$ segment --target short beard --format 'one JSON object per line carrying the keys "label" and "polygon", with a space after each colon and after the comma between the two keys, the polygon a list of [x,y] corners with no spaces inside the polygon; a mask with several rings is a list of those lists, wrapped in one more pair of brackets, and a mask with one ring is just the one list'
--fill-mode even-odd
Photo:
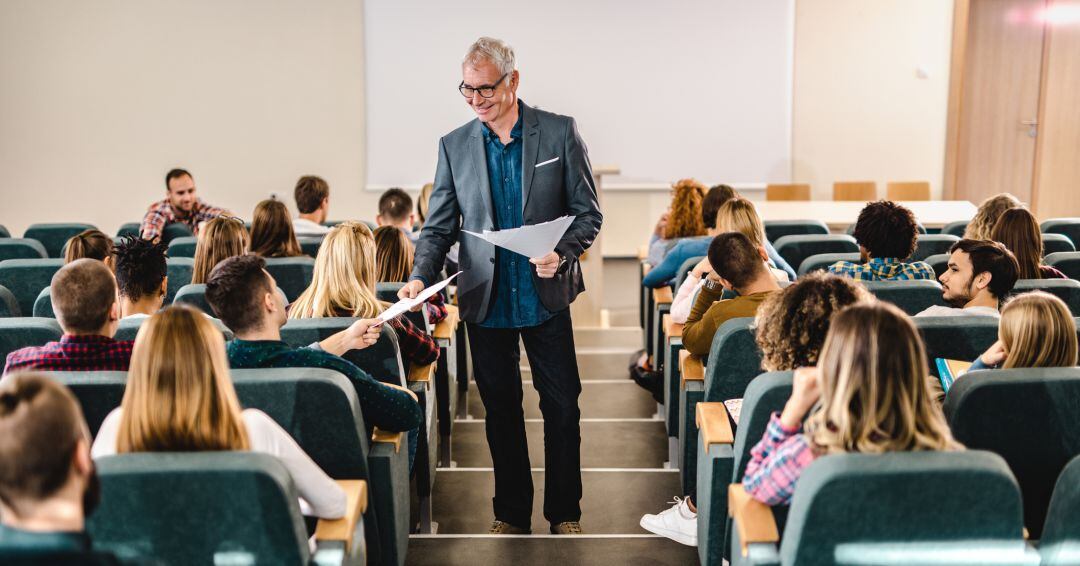
{"label": "short beard", "polygon": [[974,298],[974,281],[972,279],[965,288],[965,292],[963,296],[955,297],[947,301],[955,308],[962,308]]}

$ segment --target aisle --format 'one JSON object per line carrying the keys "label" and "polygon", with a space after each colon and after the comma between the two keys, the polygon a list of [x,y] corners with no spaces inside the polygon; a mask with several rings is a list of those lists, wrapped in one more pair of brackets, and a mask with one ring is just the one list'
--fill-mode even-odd
{"label": "aisle", "polygon": [[639,328],[602,331],[586,330],[576,333],[583,393],[580,397],[583,477],[582,526],[587,535],[578,537],[558,537],[547,534],[548,524],[542,517],[543,485],[543,434],[537,396],[527,367],[523,367],[526,424],[535,485],[533,536],[487,536],[492,516],[490,499],[493,493],[491,461],[484,433],[484,410],[474,384],[470,384],[466,415],[459,416],[454,429],[453,452],[454,467],[438,469],[433,502],[438,535],[414,535],[409,542],[408,565],[525,565],[558,564],[562,566],[585,564],[675,565],[697,564],[696,550],[647,533],[637,525],[642,513],[659,511],[678,491],[678,473],[663,467],[668,443],[663,424],[655,415],[656,406],[651,397],[627,378],[626,362],[640,340]]}

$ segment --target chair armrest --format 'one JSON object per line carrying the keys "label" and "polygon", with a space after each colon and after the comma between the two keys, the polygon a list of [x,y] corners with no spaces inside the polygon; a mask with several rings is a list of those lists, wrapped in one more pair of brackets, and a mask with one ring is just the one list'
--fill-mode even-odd
{"label": "chair armrest", "polygon": [[670,314],[665,314],[663,318],[663,326],[665,335],[669,339],[675,337],[681,337],[684,326],[683,324],[672,322]]}
{"label": "chair armrest", "polygon": [[382,430],[376,427],[374,430],[371,441],[375,443],[380,443],[393,444],[395,452],[399,452],[402,445],[405,434],[404,432],[392,432]]}
{"label": "chair armrest", "polygon": [[670,287],[665,286],[653,290],[653,296],[655,304],[659,305],[662,304],[670,304],[673,300],[673,295]]}
{"label": "chair armrest", "polygon": [[726,407],[722,402],[699,402],[696,407],[696,422],[706,452],[712,444],[733,444],[734,439]]}
{"label": "chair armrest", "polygon": [[770,507],[752,498],[741,483],[729,485],[728,497],[729,495],[728,508],[729,516],[733,518],[734,528],[738,529],[738,535],[741,542],[741,551],[743,556],[748,555],[748,545],[758,543],[777,543],[780,539],[774,516]]}
{"label": "chair armrest", "polygon": [[368,501],[366,480],[336,480],[337,484],[346,492],[346,512],[343,518],[335,520],[320,519],[317,524],[315,535],[316,541],[339,541],[344,542],[347,554],[351,548],[356,527],[367,507]]}
{"label": "chair armrest", "polygon": [[437,363],[437,361],[426,365],[411,364],[407,378],[408,383],[418,382],[428,384],[430,384],[433,378]]}
{"label": "chair armrest", "polygon": [[689,351],[684,349],[679,351],[679,365],[682,383],[684,384],[688,381],[704,381],[704,367],[700,358],[692,355]]}
{"label": "chair armrest", "polygon": [[445,305],[447,312],[447,317],[435,325],[432,335],[435,339],[449,341],[453,336],[459,322],[459,311],[457,307],[453,305]]}

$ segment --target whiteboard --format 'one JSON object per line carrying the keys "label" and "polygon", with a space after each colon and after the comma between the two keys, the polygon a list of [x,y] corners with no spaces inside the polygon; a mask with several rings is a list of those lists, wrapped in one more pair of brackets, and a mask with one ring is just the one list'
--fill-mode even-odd
{"label": "whiteboard", "polygon": [[461,80],[460,61],[467,47],[481,34],[501,38],[514,46],[521,78],[519,97],[532,106],[575,117],[594,165],[617,165],[623,172],[616,182],[666,183],[688,176],[710,183],[785,182],[790,178],[794,0],[682,0],[675,2],[636,0],[551,0],[541,3],[506,0],[494,3],[464,4],[442,0],[366,0],[364,4],[366,153],[367,185],[374,190],[390,186],[417,187],[434,178],[438,138],[475,117],[456,88]]}

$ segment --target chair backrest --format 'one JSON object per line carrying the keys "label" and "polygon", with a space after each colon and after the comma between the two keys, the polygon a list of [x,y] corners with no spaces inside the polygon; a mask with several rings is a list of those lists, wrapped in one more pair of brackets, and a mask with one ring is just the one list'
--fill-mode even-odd
{"label": "chair backrest", "polygon": [[675,287],[676,291],[680,288],[690,272],[705,256],[696,256],[690,258],[683,262],[678,271],[676,277],[676,283]]}
{"label": "chair backrest", "polygon": [[738,425],[736,429],[733,448],[734,458],[734,475],[732,482],[741,481],[750,460],[750,451],[762,438],[772,413],[781,411],[791,395],[793,384],[793,371],[788,371],[762,373],[754,378],[747,386],[741,407]]}
{"label": "chair backrest", "polygon": [[126,386],[127,372],[117,371],[83,371],[79,372],[49,372],[50,376],[69,388],[75,396],[81,407],[91,435],[96,437],[104,420],[110,412],[121,405]]}
{"label": "chair backrest", "polygon": [[206,284],[193,284],[189,283],[181,287],[177,292],[173,299],[173,304],[188,304],[197,308],[210,316],[216,316],[205,297],[206,291]]}
{"label": "chair backrest", "polygon": [[319,236],[310,236],[306,237],[296,237],[304,254],[313,258],[316,257],[323,240],[323,237]]}
{"label": "chair backrest", "polygon": [[955,438],[969,448],[987,450],[1000,454],[1010,466],[1021,488],[1024,504],[1024,523],[1033,539],[1040,538],[1054,484],[1065,465],[1074,457],[1080,454],[1080,368],[1038,368],[971,372],[958,378],[947,394],[944,409]]}
{"label": "chair backrest", "polygon": [[940,233],[957,236],[958,238],[962,238],[969,222],[968,220],[961,220],[950,222],[944,225]]}
{"label": "chair backrest", "polygon": [[766,200],[771,201],[807,201],[811,200],[811,188],[809,184],[766,184]]}
{"label": "chair backrest", "polygon": [[174,239],[183,238],[194,237],[195,235],[191,229],[184,223],[175,222],[165,225],[162,231],[161,241],[167,244],[171,243]]}
{"label": "chair backrest", "polygon": [[0,225],[0,238],[10,238],[10,232],[4,225]]}
{"label": "chair backrest", "polygon": [[314,258],[302,256],[300,257],[274,258],[266,258],[266,269],[275,279],[278,287],[282,289],[290,302],[295,301],[311,283],[314,267]]}
{"label": "chair backrest", "polygon": [[17,300],[21,315],[32,315],[34,304],[41,290],[49,286],[53,276],[63,265],[64,259],[13,259],[0,261],[0,284],[10,290]]}
{"label": "chair backrest", "polygon": [[1042,234],[1043,246],[1043,255],[1044,257],[1050,254],[1060,252],[1072,252],[1076,251],[1073,241],[1067,236],[1063,234],[1052,233]]}
{"label": "chair backrest", "polygon": [[[148,317],[135,317],[133,318],[124,318],[119,321],[118,328],[114,338],[121,341],[133,341],[142,325]],[[219,319],[215,318],[212,315],[208,318],[223,335],[225,342],[234,338],[233,332],[224,325]]]}
{"label": "chair backrest", "polygon": [[1039,542],[1039,549],[1042,560],[1040,564],[1044,566],[1072,566],[1077,563],[1075,549],[1080,548],[1080,457],[1075,457],[1067,465],[1058,478],[1051,499],[1042,536]]}
{"label": "chair backrest", "polygon": [[1012,292],[1013,295],[1038,290],[1050,293],[1063,300],[1068,306],[1073,316],[1080,316],[1080,282],[1072,279],[1030,279],[1026,280],[1017,280]]}
{"label": "chair backrest", "polygon": [[307,564],[310,559],[306,528],[299,507],[297,490],[289,473],[276,457],[254,452],[200,452],[196,453],[150,453],[124,454],[100,459],[96,462],[101,484],[101,504],[88,521],[87,528],[96,548],[112,551],[119,557],[150,558],[171,564]]}
{"label": "chair backrest", "polygon": [[1080,252],[1060,252],[1047,255],[1044,259],[1045,264],[1056,268],[1063,272],[1068,278],[1080,280]]}
{"label": "chair backrest", "polygon": [[16,298],[12,292],[4,286],[0,286],[0,318],[15,317],[19,316],[20,314],[19,306]]}
{"label": "chair backrest", "polygon": [[0,241],[0,261],[12,259],[42,259],[48,257],[48,253],[42,244],[38,241],[33,239],[17,238],[2,238]]}
{"label": "chair backrest", "polygon": [[194,258],[195,256],[197,244],[197,238],[193,236],[174,237],[168,244],[167,255],[171,258],[183,257]]}
{"label": "chair backrest", "polygon": [[945,234],[920,234],[917,239],[916,248],[912,254],[909,261],[921,261],[930,256],[948,253],[950,248],[959,241],[959,237]]}
{"label": "chair backrest", "polygon": [[840,261],[845,261],[853,263],[861,263],[861,256],[859,252],[848,252],[846,253],[834,253],[818,254],[812,255],[803,260],[798,267],[798,275],[801,276],[816,271],[825,270],[830,266]]}
{"label": "chair backrest", "polygon": [[886,188],[886,199],[893,201],[928,201],[931,197],[930,182],[922,181],[916,181],[914,182],[888,182]]}
{"label": "chair backrest", "polygon": [[781,564],[942,564],[950,561],[938,553],[969,558],[974,554],[992,552],[995,557],[1026,552],[1022,534],[1020,494],[1005,462],[994,454],[976,451],[954,451],[946,452],[897,452],[882,454],[839,454],[820,457],[802,473],[795,491],[780,548]]}
{"label": "chair backrest", "polygon": [[96,229],[94,225],[82,223],[37,223],[30,226],[24,234],[24,238],[37,240],[43,245],[49,257],[54,258],[62,257],[62,250],[68,239],[88,229]]}
{"label": "chair backrest", "polygon": [[942,287],[937,281],[925,280],[897,280],[895,281],[874,281],[860,282],[879,299],[892,303],[909,315],[915,315],[933,305],[947,306],[942,297]]}
{"label": "chair backrest", "polygon": [[948,269],[948,262],[951,256],[949,253],[940,254],[932,255],[924,259],[923,261],[931,266],[935,273],[935,277],[938,278]]}
{"label": "chair backrest", "polygon": [[858,181],[854,182],[835,182],[833,186],[833,201],[872,201],[877,199],[877,191],[876,182],[870,181]]}
{"label": "chair backrest", "polygon": [[[379,381],[401,385],[405,383],[404,367],[399,352],[397,335],[388,323],[380,326],[381,332],[379,340],[373,345],[361,350],[352,350],[345,353],[342,357],[360,368]],[[357,319],[346,317],[328,317],[326,318],[291,319],[281,328],[281,339],[293,347],[302,347],[324,339],[346,328]]]}
{"label": "chair backrest", "polygon": [[923,339],[932,373],[936,374],[934,359],[939,358],[959,360],[975,360],[998,339],[998,318],[990,316],[959,316],[929,317],[914,317],[915,325]]}
{"label": "chair backrest", "polygon": [[0,318],[0,359],[6,359],[7,355],[13,351],[30,346],[40,346],[52,341],[58,341],[64,333],[56,319],[23,317],[21,318]]}
{"label": "chair backrest", "polygon": [[32,316],[42,318],[56,318],[52,305],[51,296],[51,287],[45,287],[38,295],[34,302]]}
{"label": "chair backrest", "polygon": [[761,353],[755,341],[754,317],[729,319],[718,328],[711,345],[705,373],[705,401],[715,402],[744,397],[745,390],[750,382],[761,373]]}
{"label": "chair backrest", "polygon": [[119,237],[131,236],[136,238],[140,236],[141,222],[129,222],[121,225],[117,232],[116,236]]}
{"label": "chair backrest", "polygon": [[801,266],[802,261],[813,255],[831,253],[859,253],[859,248],[854,238],[848,235],[827,234],[825,235],[795,235],[779,238],[774,244],[775,249],[784,260],[791,266]]}
{"label": "chair backrest", "polygon": [[1040,227],[1042,234],[1053,233],[1062,234],[1070,238],[1075,246],[1080,240],[1080,218],[1056,218],[1054,219],[1049,219],[1041,223]]}
{"label": "chair backrest", "polygon": [[178,291],[186,285],[190,284],[192,278],[194,262],[193,258],[185,257],[170,258],[167,259],[167,278],[168,276],[166,295],[164,303],[167,305],[172,303]]}
{"label": "chair backrest", "polygon": [[766,234],[766,238],[771,242],[776,242],[780,237],[791,235],[799,235],[830,234],[827,224],[819,220],[774,220],[764,221],[764,226]]}

